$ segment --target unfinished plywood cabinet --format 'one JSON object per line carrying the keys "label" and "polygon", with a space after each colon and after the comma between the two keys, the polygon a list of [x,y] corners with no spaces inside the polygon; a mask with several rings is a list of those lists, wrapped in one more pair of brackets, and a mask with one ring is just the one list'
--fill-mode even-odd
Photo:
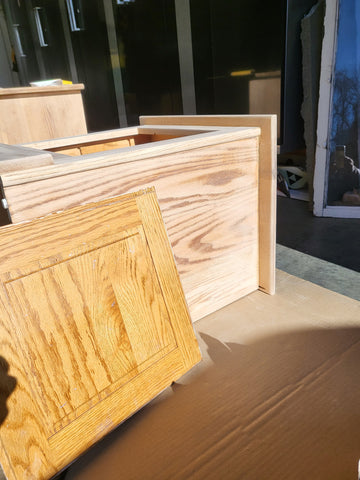
{"label": "unfinished plywood cabinet", "polygon": [[26,146],[39,150],[45,150],[53,155],[54,165],[9,173],[1,175],[4,196],[13,222],[25,221],[80,204],[130,192],[151,185],[156,187],[158,197],[193,322],[259,288],[268,293],[275,293],[275,215],[276,181],[276,117],[272,115],[243,116],[142,117],[140,126],[68,138],[31,143]]}
{"label": "unfinished plywood cabinet", "polygon": [[1,355],[10,367],[8,374],[17,380],[17,387],[7,400],[8,413],[0,428],[0,460],[8,479],[43,479],[51,477],[199,361],[200,355],[172,254],[154,191],[151,190],[73,209],[22,225],[5,227],[0,233],[0,317]]}

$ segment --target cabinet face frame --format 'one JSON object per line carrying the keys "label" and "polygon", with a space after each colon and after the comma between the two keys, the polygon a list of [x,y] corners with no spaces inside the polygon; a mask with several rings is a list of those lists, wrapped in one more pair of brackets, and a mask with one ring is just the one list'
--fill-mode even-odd
{"label": "cabinet face frame", "polygon": [[8,377],[16,380],[16,387],[6,400],[7,415],[0,427],[0,459],[8,479],[34,478],[46,480],[65,467],[93,444],[148,402],[197,363],[200,355],[184,296],[154,190],[143,191],[72,209],[27,223],[5,227],[0,232],[1,257],[0,286],[2,357],[9,366]]}

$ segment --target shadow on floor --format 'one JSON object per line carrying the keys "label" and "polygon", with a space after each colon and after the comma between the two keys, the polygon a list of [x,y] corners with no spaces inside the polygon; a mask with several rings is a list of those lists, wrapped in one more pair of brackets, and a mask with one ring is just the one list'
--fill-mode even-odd
{"label": "shadow on floor", "polygon": [[199,333],[207,349],[207,367],[188,384],[175,386],[173,394],[143,409],[106,438],[70,468],[65,480],[117,480],[121,478],[132,480],[151,478],[158,480],[216,480],[220,479],[233,480],[285,479],[348,480],[356,478],[358,461],[360,456],[360,388],[360,328],[339,329],[317,329],[282,333],[258,339],[251,344],[223,343],[208,334]]}
{"label": "shadow on floor", "polygon": [[308,209],[308,203],[301,201],[278,196],[277,219],[277,243],[290,248],[355,271],[360,272],[360,219],[350,219],[315,217]]}

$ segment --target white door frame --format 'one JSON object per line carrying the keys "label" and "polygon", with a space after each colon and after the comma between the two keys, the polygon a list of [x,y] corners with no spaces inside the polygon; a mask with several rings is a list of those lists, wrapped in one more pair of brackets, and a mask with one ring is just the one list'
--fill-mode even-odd
{"label": "white door frame", "polygon": [[328,182],[329,148],[329,133],[331,125],[334,69],[335,64],[337,40],[338,13],[340,0],[326,0],[325,28],[322,51],[319,101],[317,135],[317,142],[314,178],[314,215],[328,217],[355,218],[360,218],[360,207],[354,206],[330,206],[326,205],[326,197]]}

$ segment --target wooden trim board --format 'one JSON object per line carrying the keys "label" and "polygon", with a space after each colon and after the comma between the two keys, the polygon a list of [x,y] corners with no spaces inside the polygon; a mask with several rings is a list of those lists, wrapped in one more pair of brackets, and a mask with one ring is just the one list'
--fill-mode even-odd
{"label": "wooden trim board", "polygon": [[24,144],[24,146],[44,150],[58,150],[65,147],[71,147],[69,146],[79,147],[86,145],[110,141],[114,141],[116,139],[120,139],[137,136],[142,134],[147,135],[161,134],[172,135],[175,137],[182,137],[188,135],[193,135],[197,133],[205,133],[209,131],[216,131],[216,128],[198,128],[194,127],[190,128],[175,126],[172,128],[169,126],[156,125],[152,127],[148,125],[144,126],[139,126],[109,130],[70,137],[43,140],[41,141]]}
{"label": "wooden trim board", "polygon": [[44,150],[50,150],[73,146],[76,147],[81,144],[85,143],[86,144],[93,142],[97,142],[111,140],[115,138],[119,138],[136,135],[138,132],[138,127],[128,127],[130,128],[116,129],[80,135],[76,135],[72,137],[67,137],[51,139],[47,139],[39,141],[26,143],[24,146]]}
{"label": "wooden trim board", "polygon": [[[156,156],[174,152],[182,151],[239,139],[250,138],[260,134],[260,128],[228,128],[192,126],[157,126],[146,125],[146,126],[126,128],[91,134],[24,144],[23,146],[44,150],[59,152],[67,148],[78,148],[80,152],[83,147],[90,145],[111,143],[112,141],[133,138],[133,144],[126,149],[122,148],[121,152],[116,150],[110,151],[96,152],[96,155],[82,155],[81,158],[70,160],[84,162],[73,168],[87,168],[93,166],[93,160],[96,159],[98,165],[111,162],[119,163],[149,156]],[[152,137],[169,137],[153,144]]]}
{"label": "wooden trim board", "polygon": [[108,150],[114,150],[142,144],[148,144],[155,142],[203,133],[220,130],[217,128],[195,128],[177,127],[148,126],[144,127],[131,127],[122,129],[118,129],[84,135],[28,143],[23,145],[24,147],[57,152],[69,155],[76,156],[84,155],[90,153],[103,153]]}
{"label": "wooden trim board", "polygon": [[225,127],[257,127],[261,129],[259,145],[259,270],[259,288],[269,294],[275,294],[275,265],[276,233],[276,193],[277,163],[277,122],[276,115],[197,115],[195,116],[146,116],[140,117],[140,125],[179,125],[184,126],[188,125],[208,127],[212,126]]}
{"label": "wooden trim board", "polygon": [[8,172],[28,169],[46,165],[54,164],[52,156],[49,152],[37,151],[31,148],[0,144],[0,175]]}
{"label": "wooden trim board", "polygon": [[80,92],[85,89],[84,84],[69,84],[67,85],[46,86],[40,87],[18,87],[4,88],[0,89],[0,98],[8,98],[12,97],[14,98],[28,96],[36,96],[44,94],[49,95],[53,94],[54,95],[65,94],[77,92]]}
{"label": "wooden trim board", "polygon": [[1,395],[0,460],[8,480],[18,480],[26,478],[47,479],[62,469],[87,449],[187,371],[201,359],[177,271],[154,191],[149,190],[76,208],[27,223],[5,227],[0,232],[0,328],[2,364],[7,361],[7,398]]}

